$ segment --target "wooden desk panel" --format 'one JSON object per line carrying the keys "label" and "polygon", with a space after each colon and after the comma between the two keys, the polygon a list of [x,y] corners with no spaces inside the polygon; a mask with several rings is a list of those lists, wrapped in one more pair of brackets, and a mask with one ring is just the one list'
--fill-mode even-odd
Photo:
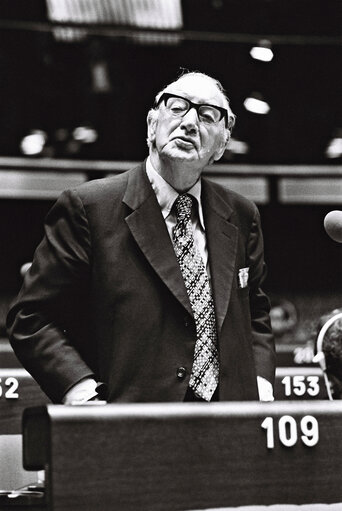
{"label": "wooden desk panel", "polygon": [[55,511],[99,511],[105,509],[119,509],[123,511],[172,511],[248,505],[331,503],[342,502],[341,470],[342,456],[341,428],[342,418],[342,402],[314,401],[282,402],[270,403],[243,403],[120,405],[66,407],[54,405],[38,410],[29,410],[25,413],[24,428],[24,457],[27,469],[36,462],[46,464],[47,472],[49,509]]}

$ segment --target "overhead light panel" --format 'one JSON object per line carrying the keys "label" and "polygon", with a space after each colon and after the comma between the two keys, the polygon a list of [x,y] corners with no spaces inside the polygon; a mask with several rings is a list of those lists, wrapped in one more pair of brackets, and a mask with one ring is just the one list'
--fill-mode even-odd
{"label": "overhead light panel", "polygon": [[251,96],[246,98],[243,104],[247,111],[251,112],[255,114],[264,115],[268,114],[270,110],[270,106],[267,102],[263,100],[262,96],[258,93],[253,93]]}
{"label": "overhead light panel", "polygon": [[274,56],[273,52],[271,48],[271,42],[268,40],[260,40],[259,43],[250,50],[250,55],[256,60],[258,60],[264,62],[271,62]]}
{"label": "overhead light panel", "polygon": [[181,0],[101,0],[94,1],[90,0],[47,0],[47,10],[50,21],[54,22],[67,23],[108,24],[145,28],[165,29],[169,30],[182,28],[183,24]]}
{"label": "overhead light panel", "polygon": [[[62,0],[47,0],[47,10],[49,21],[62,24],[53,28],[53,32],[56,40],[67,42],[80,41],[86,38],[92,27],[101,26],[104,34],[106,31],[106,27],[122,29],[136,42],[140,44],[156,45],[161,44],[171,45],[179,43],[180,35],[176,32],[183,28],[183,20],[181,0]],[[67,27],[69,22],[76,26]],[[139,32],[138,28],[148,30]],[[86,24],[77,28],[77,24]],[[149,29],[156,32],[149,33]],[[163,34],[163,30],[168,31]]]}

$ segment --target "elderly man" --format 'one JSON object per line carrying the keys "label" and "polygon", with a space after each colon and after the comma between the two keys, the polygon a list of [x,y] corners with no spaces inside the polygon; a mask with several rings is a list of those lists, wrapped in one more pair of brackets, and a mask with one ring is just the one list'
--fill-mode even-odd
{"label": "elderly man", "polygon": [[31,269],[26,275],[22,290],[8,317],[10,340],[19,359],[54,402],[81,403],[97,396],[98,382],[104,382],[108,402],[156,402],[272,399],[275,354],[269,319],[269,303],[260,286],[265,274],[262,237],[258,209],[246,199],[201,177],[204,168],[221,157],[226,148],[235,119],[221,84],[209,76],[197,72],[183,75],[158,94],[147,119],[149,156],[143,164],[121,175],[87,183],[74,190],[64,192],[47,216],[44,238],[36,251]]}

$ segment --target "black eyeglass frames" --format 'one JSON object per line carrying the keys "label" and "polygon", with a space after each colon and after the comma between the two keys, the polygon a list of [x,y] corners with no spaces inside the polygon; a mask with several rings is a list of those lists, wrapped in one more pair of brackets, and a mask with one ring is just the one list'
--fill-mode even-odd
{"label": "black eyeglass frames", "polygon": [[183,117],[188,113],[190,109],[195,108],[200,122],[208,124],[215,124],[224,118],[227,127],[228,123],[228,111],[221,107],[215,105],[194,103],[188,99],[181,96],[169,93],[162,93],[158,100],[156,102],[154,106],[158,107],[163,101],[166,108],[173,117]]}

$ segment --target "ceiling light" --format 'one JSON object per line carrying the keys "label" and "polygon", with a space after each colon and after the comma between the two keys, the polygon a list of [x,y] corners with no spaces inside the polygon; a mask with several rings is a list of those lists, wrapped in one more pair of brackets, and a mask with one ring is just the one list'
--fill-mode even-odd
{"label": "ceiling light", "polygon": [[182,9],[181,0],[165,0],[161,1],[155,0],[108,0],[100,2],[96,2],[87,0],[47,0],[47,10],[49,20],[53,22],[66,23],[70,22],[75,23],[88,23],[86,24],[107,23],[122,26],[131,26],[147,28],[166,29],[170,30],[175,29],[181,29],[183,25]]}
{"label": "ceiling light", "polygon": [[257,93],[256,93],[246,98],[243,104],[246,109],[247,110],[253,113],[263,115],[268,114],[270,110],[270,107],[268,103],[262,99],[261,95]]}
{"label": "ceiling light", "polygon": [[23,138],[20,144],[20,148],[22,153],[26,155],[36,155],[41,153],[45,145],[47,139],[47,135],[43,131],[39,130],[34,130]]}
{"label": "ceiling light", "polygon": [[266,40],[260,40],[259,43],[250,50],[250,54],[254,59],[265,62],[269,62],[273,60],[274,55],[272,50],[270,41]]}
{"label": "ceiling light", "polygon": [[83,143],[88,144],[96,142],[98,135],[95,129],[91,127],[87,126],[79,126],[73,130],[73,138],[78,141]]}
{"label": "ceiling light", "polygon": [[342,157],[342,136],[340,137],[336,137],[331,140],[328,145],[325,152],[326,157],[331,159],[338,158]]}

